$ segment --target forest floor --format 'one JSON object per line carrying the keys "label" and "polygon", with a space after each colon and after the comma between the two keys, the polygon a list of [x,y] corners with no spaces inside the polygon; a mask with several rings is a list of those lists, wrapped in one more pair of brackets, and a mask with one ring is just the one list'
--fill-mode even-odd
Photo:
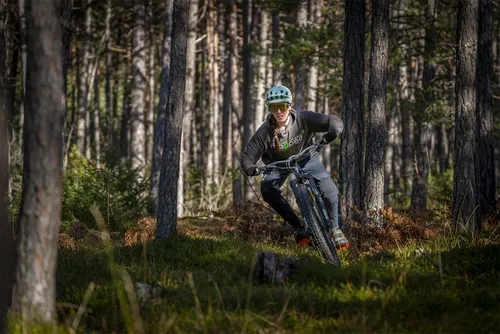
{"label": "forest floor", "polygon": [[[234,212],[209,213],[179,220],[177,234],[164,241],[152,240],[155,224],[153,219],[142,219],[124,235],[112,232],[110,244],[103,243],[90,233],[78,241],[74,230],[61,234],[57,276],[59,332],[146,333],[179,332],[183,333],[288,332],[498,332],[500,328],[500,231],[497,217],[491,217],[478,238],[453,235],[445,217],[435,217],[432,213],[416,218],[386,210],[384,214],[386,223],[383,229],[364,227],[362,223],[349,222],[345,228],[352,246],[340,254],[343,266],[337,267],[323,262],[317,252],[307,248],[299,248],[294,245],[291,232],[268,209],[257,206]],[[256,283],[252,279],[255,254],[259,251],[272,251],[286,257],[297,256],[301,258],[299,271],[284,283]],[[22,332],[20,325],[13,323],[13,332]],[[149,295],[141,293],[151,288]],[[137,282],[143,288],[137,291]]]}

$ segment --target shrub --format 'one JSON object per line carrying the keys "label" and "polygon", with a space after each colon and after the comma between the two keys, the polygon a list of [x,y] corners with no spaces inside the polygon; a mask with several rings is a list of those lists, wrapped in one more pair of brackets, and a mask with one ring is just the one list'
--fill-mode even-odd
{"label": "shrub", "polygon": [[78,220],[84,223],[91,228],[96,228],[96,223],[89,209],[93,203],[97,205],[101,211],[109,229],[123,231],[130,224],[139,218],[145,216],[150,206],[150,200],[147,195],[149,187],[147,180],[141,178],[137,170],[133,170],[119,166],[105,166],[101,168],[96,168],[93,162],[89,161],[75,150],[70,153],[70,162],[64,176],[64,190],[62,206],[62,219],[63,225]]}

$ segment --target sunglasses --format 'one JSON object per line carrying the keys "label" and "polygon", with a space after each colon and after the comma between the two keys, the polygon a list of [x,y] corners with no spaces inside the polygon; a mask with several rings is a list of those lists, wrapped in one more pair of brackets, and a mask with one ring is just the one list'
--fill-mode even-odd
{"label": "sunglasses", "polygon": [[271,112],[276,113],[274,112],[282,111],[286,111],[288,109],[289,105],[288,103],[278,103],[276,104],[272,104],[270,107]]}

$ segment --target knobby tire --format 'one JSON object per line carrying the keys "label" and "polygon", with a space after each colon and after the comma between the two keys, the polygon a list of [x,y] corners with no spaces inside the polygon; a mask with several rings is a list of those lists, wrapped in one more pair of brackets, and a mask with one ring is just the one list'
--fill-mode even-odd
{"label": "knobby tire", "polygon": [[316,245],[324,258],[329,262],[335,265],[340,265],[340,261],[337,254],[335,246],[329,233],[326,227],[326,223],[322,214],[321,213],[321,209],[311,188],[303,184],[297,184],[297,193],[299,205],[303,217],[308,223],[312,231]]}

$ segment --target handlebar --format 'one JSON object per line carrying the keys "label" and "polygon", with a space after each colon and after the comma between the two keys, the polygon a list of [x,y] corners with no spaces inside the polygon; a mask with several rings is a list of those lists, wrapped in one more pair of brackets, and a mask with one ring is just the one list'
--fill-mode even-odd
{"label": "handlebar", "polygon": [[[264,174],[268,174],[274,170],[288,170],[292,172],[296,164],[303,158],[307,156],[311,156],[315,153],[319,152],[323,147],[326,143],[322,140],[306,148],[299,153],[288,158],[289,159],[274,162],[258,168],[260,168]],[[278,166],[283,165],[285,166]]]}

